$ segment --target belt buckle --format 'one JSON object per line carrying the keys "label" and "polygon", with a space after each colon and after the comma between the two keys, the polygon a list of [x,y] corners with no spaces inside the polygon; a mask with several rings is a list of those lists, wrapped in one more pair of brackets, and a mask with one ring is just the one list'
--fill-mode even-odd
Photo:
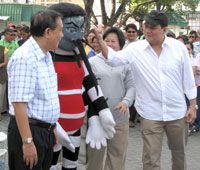
{"label": "belt buckle", "polygon": [[54,125],[55,124],[51,124],[48,129],[49,131],[53,129],[52,128]]}

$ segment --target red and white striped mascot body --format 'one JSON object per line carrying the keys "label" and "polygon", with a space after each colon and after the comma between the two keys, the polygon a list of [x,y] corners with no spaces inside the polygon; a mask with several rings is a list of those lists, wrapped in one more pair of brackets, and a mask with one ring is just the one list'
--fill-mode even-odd
{"label": "red and white striped mascot body", "polygon": [[102,145],[106,146],[106,139],[112,138],[115,132],[114,128],[115,124],[111,113],[104,98],[100,88],[97,83],[94,75],[91,70],[90,66],[84,51],[81,41],[84,29],[84,19],[85,13],[83,9],[77,5],[66,3],[59,3],[51,6],[49,9],[59,12],[63,15],[63,31],[64,35],[59,44],[59,48],[52,52],[51,52],[54,63],[56,74],[57,72],[58,86],[58,91],[60,103],[60,117],[57,124],[60,143],[55,149],[51,170],[55,170],[61,148],[63,149],[63,161],[62,170],[77,170],[77,162],[80,144],[80,129],[83,123],[85,114],[85,104],[89,105],[88,123],[89,125],[86,137],[86,141],[91,147],[99,149]]}

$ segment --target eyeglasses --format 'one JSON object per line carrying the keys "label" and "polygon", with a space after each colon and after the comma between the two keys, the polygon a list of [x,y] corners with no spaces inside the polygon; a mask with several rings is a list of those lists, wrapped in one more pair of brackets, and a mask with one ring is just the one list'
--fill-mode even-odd
{"label": "eyeglasses", "polygon": [[8,34],[6,35],[12,36],[16,36],[16,34]]}
{"label": "eyeglasses", "polygon": [[136,33],[136,31],[127,31],[127,33]]}
{"label": "eyeglasses", "polygon": [[189,36],[189,38],[195,38],[195,36]]}

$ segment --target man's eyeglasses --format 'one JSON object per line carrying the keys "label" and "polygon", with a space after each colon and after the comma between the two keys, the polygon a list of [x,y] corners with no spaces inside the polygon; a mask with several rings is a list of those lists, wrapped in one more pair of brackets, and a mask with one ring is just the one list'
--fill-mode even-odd
{"label": "man's eyeglasses", "polygon": [[195,36],[189,36],[189,38],[195,38]]}
{"label": "man's eyeglasses", "polygon": [[136,31],[127,31],[127,33],[136,33]]}
{"label": "man's eyeglasses", "polygon": [[6,35],[12,36],[16,36],[16,34],[8,34]]}

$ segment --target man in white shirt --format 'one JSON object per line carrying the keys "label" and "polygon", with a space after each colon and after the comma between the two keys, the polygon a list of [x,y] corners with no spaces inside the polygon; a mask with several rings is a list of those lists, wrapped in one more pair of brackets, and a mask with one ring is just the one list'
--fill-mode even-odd
{"label": "man in white shirt", "polygon": [[[167,30],[168,20],[166,14],[161,11],[157,11],[153,10],[147,15],[144,26],[144,33],[146,40],[138,41],[129,45],[127,48],[118,52],[113,51],[112,49],[106,46],[102,39],[102,29],[100,26],[95,29],[96,36],[100,44],[103,56],[106,58],[108,63],[113,66],[116,66],[129,63],[132,69],[136,84],[136,96],[135,107],[142,118],[141,131],[143,139],[143,170],[160,170],[160,158],[163,132],[166,132],[168,139],[168,144],[172,154],[172,170],[186,170],[185,147],[186,149],[187,137],[188,123],[192,123],[196,118],[196,91],[192,69],[188,53],[184,44],[174,39],[166,37],[165,34]],[[187,111],[184,93],[190,101],[190,105]]]}
{"label": "man in white shirt", "polygon": [[138,34],[137,31],[137,26],[134,24],[128,24],[125,29],[126,33],[126,39],[127,39],[123,48],[123,49],[127,47],[130,43],[137,41]]}

